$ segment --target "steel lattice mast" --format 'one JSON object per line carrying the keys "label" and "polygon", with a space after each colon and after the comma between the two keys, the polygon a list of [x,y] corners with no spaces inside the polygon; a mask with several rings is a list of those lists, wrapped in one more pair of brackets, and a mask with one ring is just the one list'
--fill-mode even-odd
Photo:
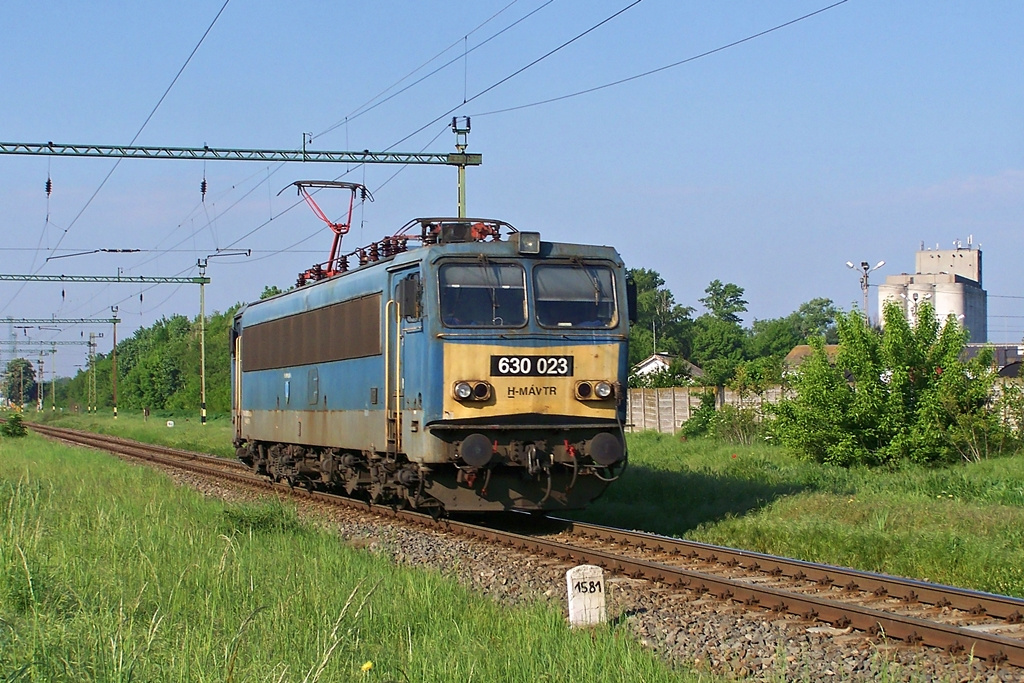
{"label": "steel lattice mast", "polygon": [[110,324],[121,321],[118,319],[110,318],[20,318],[7,317],[1,321],[9,324],[30,325],[61,324],[65,325],[94,324]]}
{"label": "steel lattice mast", "polygon": [[202,147],[134,146],[44,143],[0,142],[0,155],[60,156],[114,158],[283,162],[300,162],[366,164],[439,165],[458,167],[458,210],[460,218],[465,216],[465,168],[482,164],[482,154],[466,153],[466,137],[469,131],[470,121],[468,117],[452,120],[452,130],[456,135],[456,153],[423,153],[313,150],[307,149],[304,135],[302,150],[247,149]]}
{"label": "steel lattice mast", "polygon": [[143,283],[166,284],[210,284],[210,279],[206,277],[171,277],[149,276],[131,276],[119,274],[115,276],[88,276],[66,275],[36,275],[14,274],[0,274],[0,281],[45,282],[75,282],[98,283]]}
{"label": "steel lattice mast", "polygon": [[250,161],[271,162],[299,162],[393,164],[467,166],[482,164],[482,154],[468,154],[463,151],[452,153],[418,153],[354,151],[245,149],[201,147],[133,146],[10,142],[0,142],[0,154],[124,158]]}

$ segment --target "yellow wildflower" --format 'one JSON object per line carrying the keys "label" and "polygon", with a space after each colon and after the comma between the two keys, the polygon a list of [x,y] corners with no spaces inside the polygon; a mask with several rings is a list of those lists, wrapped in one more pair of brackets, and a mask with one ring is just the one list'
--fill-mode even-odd
{"label": "yellow wildflower", "polygon": [[361,671],[366,672],[370,671],[373,667],[374,665],[372,661],[366,661],[361,667]]}

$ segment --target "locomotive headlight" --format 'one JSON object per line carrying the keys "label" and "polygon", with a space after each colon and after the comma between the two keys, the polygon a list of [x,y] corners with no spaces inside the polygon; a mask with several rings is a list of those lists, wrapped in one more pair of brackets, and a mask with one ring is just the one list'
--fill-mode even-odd
{"label": "locomotive headlight", "polygon": [[576,382],[575,389],[575,395],[577,399],[584,401],[599,401],[608,399],[614,395],[614,388],[613,384],[607,381],[599,381],[595,380],[585,381]]}
{"label": "locomotive headlight", "polygon": [[489,383],[482,380],[473,387],[473,399],[480,401],[484,401],[490,398],[491,391],[491,387]]}
{"label": "locomotive headlight", "polygon": [[454,387],[454,394],[456,399],[461,400],[467,400],[473,395],[473,387],[467,382],[457,382]]}
{"label": "locomotive headlight", "polygon": [[539,254],[541,241],[539,232],[520,232],[518,235],[518,249],[520,254],[529,255],[534,255]]}
{"label": "locomotive headlight", "polygon": [[457,381],[453,387],[453,394],[456,399],[460,401],[486,401],[491,398],[492,390],[491,386],[488,382],[481,380]]}

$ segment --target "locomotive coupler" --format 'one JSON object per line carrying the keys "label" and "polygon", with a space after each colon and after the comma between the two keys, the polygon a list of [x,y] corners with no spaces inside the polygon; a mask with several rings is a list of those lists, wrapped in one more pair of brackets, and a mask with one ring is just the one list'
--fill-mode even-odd
{"label": "locomotive coupler", "polygon": [[543,471],[549,471],[552,462],[552,458],[551,454],[543,452],[536,444],[531,444],[526,447],[525,451],[527,460],[527,471],[532,475],[536,475]]}

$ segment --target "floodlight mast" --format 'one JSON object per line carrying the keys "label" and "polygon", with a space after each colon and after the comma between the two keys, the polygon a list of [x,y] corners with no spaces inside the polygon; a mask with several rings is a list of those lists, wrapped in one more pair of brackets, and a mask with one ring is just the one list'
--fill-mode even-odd
{"label": "floodlight mast", "polygon": [[[864,301],[864,313],[866,322],[870,325],[869,302],[869,273],[874,271],[885,265],[885,261],[881,260],[875,266],[871,267],[867,261],[861,261],[859,268],[861,272],[860,279],[860,284],[862,289]],[[847,261],[846,266],[854,270],[859,270],[852,261]]]}

